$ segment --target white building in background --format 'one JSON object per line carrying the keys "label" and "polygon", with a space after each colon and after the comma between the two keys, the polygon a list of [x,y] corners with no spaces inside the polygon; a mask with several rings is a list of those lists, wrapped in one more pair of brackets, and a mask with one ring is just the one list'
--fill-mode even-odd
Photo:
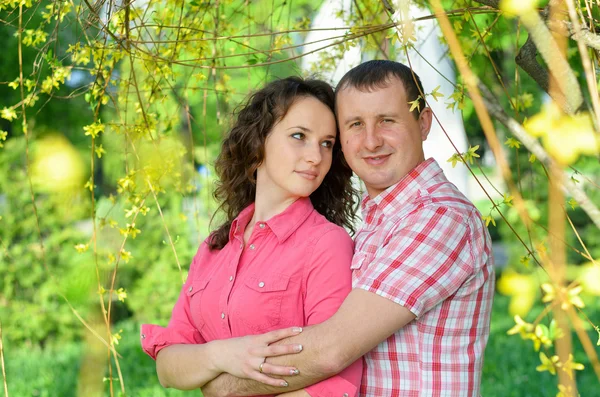
{"label": "white building in background", "polygon": [[[443,169],[448,179],[456,185],[460,191],[469,197],[468,180],[468,171],[463,164],[457,164],[454,169],[447,161],[456,151],[466,152],[468,147],[462,118],[459,110],[446,109],[448,99],[454,91],[453,84],[456,80],[455,70],[448,55],[448,49],[439,40],[441,33],[436,20],[434,18],[415,22],[416,48],[408,50],[411,65],[421,79],[425,93],[430,93],[439,85],[439,92],[445,96],[436,102],[430,97],[426,98],[434,114],[434,121],[428,138],[424,146],[426,157],[434,157]],[[312,28],[346,28],[343,18],[338,17],[340,9],[345,16],[352,12],[353,4],[352,0],[325,0],[312,23]],[[322,78],[335,85],[348,70],[362,62],[369,60],[372,56],[363,52],[359,44],[346,51],[333,73],[323,74]],[[305,40],[307,44],[302,48],[305,54],[340,39],[334,37],[345,34],[345,30],[318,30],[309,32]],[[313,64],[318,62],[323,53],[332,54],[334,46],[323,50],[305,55],[302,64],[304,70],[310,71]],[[409,12],[412,19],[431,14],[430,10],[422,9],[411,3]],[[396,60],[408,65],[406,57],[403,52]],[[330,41],[321,41],[330,38]]]}

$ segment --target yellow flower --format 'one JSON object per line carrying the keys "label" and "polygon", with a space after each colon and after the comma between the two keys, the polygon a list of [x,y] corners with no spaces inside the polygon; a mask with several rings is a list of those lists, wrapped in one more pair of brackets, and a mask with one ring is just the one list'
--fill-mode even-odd
{"label": "yellow flower", "polygon": [[119,288],[117,291],[117,297],[119,301],[124,302],[127,297],[127,292],[123,288]]}
{"label": "yellow flower", "polygon": [[523,339],[527,338],[529,334],[533,331],[533,324],[528,323],[523,320],[519,315],[515,315],[514,320],[516,324],[509,330],[507,332],[508,335],[513,335],[519,333]]}
{"label": "yellow flower", "polygon": [[579,295],[579,294],[582,290],[582,287],[583,286],[579,285],[574,287],[567,290],[567,303],[563,302],[562,306],[563,310],[567,310],[565,309],[568,308],[568,304],[570,304],[576,307],[581,308],[585,307],[584,303]]}
{"label": "yellow flower", "polygon": [[514,16],[521,15],[534,11],[538,4],[538,0],[501,0],[499,4],[499,8],[504,11]]}
{"label": "yellow flower", "polygon": [[557,291],[555,287],[551,284],[545,283],[541,287],[545,294],[542,301],[546,303],[550,302],[555,301],[557,297],[560,297],[561,308],[566,311],[571,305],[580,308],[586,307],[584,303],[579,295],[582,290],[582,286],[578,285],[570,288],[562,287]]}
{"label": "yellow flower", "polygon": [[586,294],[590,294],[596,296],[600,296],[600,283],[597,281],[600,280],[600,266],[596,265],[591,262],[586,264],[579,267],[581,272],[578,278],[580,284],[583,288],[583,290]]}
{"label": "yellow flower", "polygon": [[0,112],[0,117],[5,119],[9,121],[11,121],[17,118],[17,114],[15,110],[12,108],[4,107]]}
{"label": "yellow flower", "polygon": [[543,145],[551,156],[563,165],[569,165],[573,163],[578,159],[580,155],[597,155],[600,150],[600,140],[598,140],[594,131],[592,120],[587,112],[582,112],[575,115],[565,115],[556,104],[552,103],[543,108],[541,112],[537,114],[525,122],[524,126],[530,135],[537,137],[541,137]]}
{"label": "yellow flower", "polygon": [[534,333],[529,335],[529,339],[533,340],[535,351],[539,351],[542,344],[547,348],[552,347],[552,341],[544,331],[544,329],[538,324],[535,329]]}
{"label": "yellow flower", "polygon": [[570,397],[573,395],[571,386],[565,387],[564,385],[560,384],[558,385],[559,393],[555,396],[558,397]]}
{"label": "yellow flower", "polygon": [[535,301],[538,288],[536,278],[531,275],[520,274],[511,270],[505,270],[497,283],[498,292],[504,295],[511,296],[511,300],[509,304],[509,313],[514,316],[518,315],[522,317],[528,314]]}
{"label": "yellow flower", "polygon": [[574,358],[572,354],[569,354],[569,358],[568,359],[564,364],[558,363],[556,365],[557,367],[561,367],[568,375],[572,380],[573,378],[573,370],[582,370],[585,368],[583,364],[575,362],[574,363]]}
{"label": "yellow flower", "polygon": [[559,357],[555,355],[550,358],[547,357],[545,353],[541,352],[540,353],[540,360],[542,364],[536,367],[536,370],[539,372],[549,371],[552,375],[556,375],[556,369],[557,365],[559,362]]}
{"label": "yellow flower", "polygon": [[545,283],[540,286],[545,294],[542,300],[542,302],[547,303],[553,301],[556,297],[555,290],[554,288],[551,284]]}
{"label": "yellow flower", "polygon": [[89,246],[89,244],[85,244],[82,243],[75,245],[75,249],[76,249],[78,253],[82,253],[88,250]]}

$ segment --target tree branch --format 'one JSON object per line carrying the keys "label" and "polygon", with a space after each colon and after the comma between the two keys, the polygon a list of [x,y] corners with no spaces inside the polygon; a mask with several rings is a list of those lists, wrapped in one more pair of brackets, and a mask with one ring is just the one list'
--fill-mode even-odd
{"label": "tree branch", "polygon": [[[509,116],[507,114],[488,89],[484,84],[480,83],[478,85],[481,92],[483,100],[490,114],[507,128],[529,151],[535,155],[537,159],[547,165],[551,165],[554,161],[541,145],[538,140],[528,134],[520,123]],[[570,176],[563,172],[561,181],[556,181],[561,184],[566,191],[574,198],[598,228],[600,228],[600,211],[579,186],[572,182]]]}
{"label": "tree branch", "polygon": [[[554,101],[568,114],[574,114],[583,104],[583,96],[575,75],[550,32],[549,27],[539,14],[535,12],[521,14],[521,20],[529,35],[524,52],[520,51],[515,61],[548,93],[549,84],[547,82],[551,72],[557,89],[552,94]],[[531,40],[545,62],[549,70],[536,66],[533,60],[536,53],[531,49]],[[474,0],[479,3],[498,8],[498,0]],[[525,61],[524,66],[519,62]]]}
{"label": "tree branch", "polygon": [[549,21],[548,25],[551,30],[561,33],[565,31],[565,27],[568,32],[567,38],[568,37],[573,40],[577,41],[581,41],[588,47],[592,48],[596,50],[600,50],[600,35],[596,34],[592,32],[586,27],[582,27],[579,33],[576,32],[571,22],[563,21]]}
{"label": "tree branch", "polygon": [[536,57],[538,53],[537,48],[530,35],[526,42],[519,50],[515,59],[516,63],[530,76],[534,79],[539,86],[547,93],[549,89],[549,75],[547,70],[538,62]]}
{"label": "tree branch", "polygon": [[493,8],[498,9],[499,9],[499,6],[500,0],[474,0],[477,2],[481,4],[486,5]]}

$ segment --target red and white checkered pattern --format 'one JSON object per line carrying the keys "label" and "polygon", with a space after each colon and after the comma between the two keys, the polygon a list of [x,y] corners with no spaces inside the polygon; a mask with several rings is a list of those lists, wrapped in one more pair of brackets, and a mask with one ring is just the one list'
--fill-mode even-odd
{"label": "red and white checkered pattern", "polygon": [[478,211],[446,178],[435,160],[429,159],[419,165],[397,184],[372,199],[365,197],[363,204],[364,225],[356,236],[353,263],[353,286],[378,294],[409,309],[417,318],[405,326],[364,356],[365,362],[360,396],[478,396],[479,392],[484,349],[489,335],[489,324],[494,288],[494,271],[490,237]]}

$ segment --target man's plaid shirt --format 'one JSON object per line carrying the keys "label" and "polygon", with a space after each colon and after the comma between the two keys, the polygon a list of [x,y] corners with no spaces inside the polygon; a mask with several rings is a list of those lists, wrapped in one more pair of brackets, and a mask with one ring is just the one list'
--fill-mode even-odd
{"label": "man's plaid shirt", "polygon": [[484,348],[488,339],[491,308],[494,290],[494,271],[490,237],[478,211],[446,178],[435,160],[429,159],[420,164],[398,183],[372,199],[365,197],[362,204],[364,224],[356,235],[353,263],[353,286],[372,292],[398,303],[411,311],[416,318],[364,356],[365,361],[360,396],[479,396]]}

